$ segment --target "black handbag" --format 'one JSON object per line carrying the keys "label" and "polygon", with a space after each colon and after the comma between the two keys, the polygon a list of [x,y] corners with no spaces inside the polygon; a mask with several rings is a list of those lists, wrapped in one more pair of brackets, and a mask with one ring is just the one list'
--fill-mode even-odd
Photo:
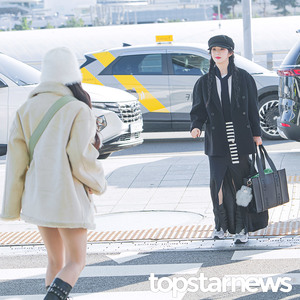
{"label": "black handbag", "polygon": [[[263,145],[260,145],[259,148],[260,156],[257,151],[255,155],[255,160],[258,172],[257,174],[247,179],[247,186],[252,188],[253,199],[247,207],[249,212],[254,212],[259,213],[265,211],[269,209],[283,204],[289,202],[288,188],[287,183],[286,173],[285,169],[277,170],[274,164]],[[270,166],[270,168],[266,168],[266,163],[265,158]],[[253,164],[250,169],[254,169]],[[254,164],[254,161],[251,163]]]}

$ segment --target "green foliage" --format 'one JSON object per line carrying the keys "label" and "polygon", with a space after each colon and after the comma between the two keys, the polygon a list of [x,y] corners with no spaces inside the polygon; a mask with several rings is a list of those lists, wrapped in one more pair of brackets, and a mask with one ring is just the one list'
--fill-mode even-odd
{"label": "green foliage", "polygon": [[56,28],[48,22],[46,26],[45,25],[45,29],[51,29]]}
{"label": "green foliage", "polygon": [[29,30],[33,27],[31,27],[32,25],[32,21],[29,21],[29,23],[26,17],[23,17],[21,22],[22,26],[22,30]]}
{"label": "green foliage", "polygon": [[26,17],[23,17],[21,21],[21,25],[15,24],[14,28],[12,29],[15,30],[28,30],[32,29],[32,21],[29,21],[29,23]]}
{"label": "green foliage", "polygon": [[[235,12],[234,11],[234,8],[237,4],[241,2],[241,0],[220,0],[220,10],[221,14],[226,15],[230,15],[231,11]],[[214,6],[213,9],[215,13],[218,13],[218,7],[216,6]],[[230,17],[234,17],[234,14],[233,16]]]}
{"label": "green foliage", "polygon": [[[291,13],[287,10],[286,6],[290,6],[294,8],[299,6],[298,1],[296,0],[271,0],[271,4],[277,7],[275,9],[279,11],[280,14],[284,15],[285,16]],[[278,10],[282,10],[280,11]]]}
{"label": "green foliage", "polygon": [[73,17],[69,19],[68,19],[65,26],[62,27],[84,27],[84,22],[80,17],[80,19]]}

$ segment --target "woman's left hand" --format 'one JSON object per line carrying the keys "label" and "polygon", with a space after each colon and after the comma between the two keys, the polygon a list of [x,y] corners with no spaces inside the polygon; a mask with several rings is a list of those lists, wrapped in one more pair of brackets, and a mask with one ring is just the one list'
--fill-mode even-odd
{"label": "woman's left hand", "polygon": [[259,136],[254,136],[253,138],[254,142],[257,146],[262,145],[262,138]]}

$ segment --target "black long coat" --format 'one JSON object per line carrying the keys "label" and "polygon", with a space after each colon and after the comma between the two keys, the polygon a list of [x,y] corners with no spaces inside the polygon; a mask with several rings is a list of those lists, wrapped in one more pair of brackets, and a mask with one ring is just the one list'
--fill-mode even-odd
{"label": "black long coat", "polygon": [[[212,156],[224,156],[225,149],[227,149],[227,143],[225,123],[220,99],[219,97],[215,79],[213,82],[211,100],[208,104],[208,74],[199,78],[194,87],[193,94],[193,105],[190,113],[191,121],[191,129],[198,128],[201,130],[204,124],[206,124],[205,135],[205,154]],[[231,107],[232,119],[234,127],[237,147],[240,155],[247,154],[255,153],[255,146],[253,140],[253,136],[261,136],[261,131],[258,110],[258,101],[256,84],[252,76],[244,70],[238,68],[239,74],[239,81],[240,91],[238,100],[234,98],[233,87],[232,90]]]}
{"label": "black long coat", "polygon": [[[202,129],[203,125],[206,124],[205,135],[205,153],[209,156],[225,156],[228,145],[226,134],[226,130],[220,98],[219,97],[215,79],[213,82],[211,100],[208,104],[207,86],[208,78],[208,73],[199,79],[194,86],[193,97],[193,106],[191,112],[191,129],[196,128]],[[255,152],[255,145],[253,140],[253,136],[260,136],[261,132],[257,105],[258,101],[256,85],[251,75],[242,69],[238,69],[239,73],[239,81],[240,91],[238,100],[234,98],[233,88],[232,87],[231,109],[232,119],[235,132],[235,141],[240,155],[247,155]],[[249,232],[258,230],[267,226],[268,222],[268,211],[260,213],[249,213],[246,208],[241,207],[242,211],[244,215],[246,227]],[[235,187],[239,189],[242,183]]]}

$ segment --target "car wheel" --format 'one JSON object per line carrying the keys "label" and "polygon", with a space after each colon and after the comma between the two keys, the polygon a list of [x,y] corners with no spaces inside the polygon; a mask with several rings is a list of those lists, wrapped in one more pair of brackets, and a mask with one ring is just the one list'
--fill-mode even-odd
{"label": "car wheel", "polygon": [[277,128],[277,119],[279,116],[279,112],[278,107],[279,101],[277,95],[271,95],[264,97],[259,103],[259,110],[260,124],[262,132],[262,136],[265,138],[272,140],[282,139],[279,134]]}
{"label": "car wheel", "polygon": [[100,155],[99,154],[98,159],[104,159],[108,158],[111,154],[112,153],[108,153]]}

